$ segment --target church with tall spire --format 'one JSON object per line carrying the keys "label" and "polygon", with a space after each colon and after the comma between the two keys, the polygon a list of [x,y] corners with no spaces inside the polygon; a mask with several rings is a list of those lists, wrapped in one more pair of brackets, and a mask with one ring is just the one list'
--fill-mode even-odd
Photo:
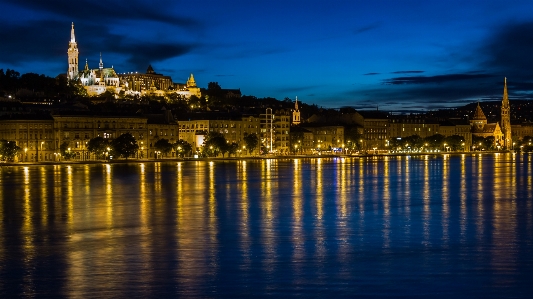
{"label": "church with tall spire", "polygon": [[501,126],[503,134],[503,147],[506,149],[512,149],[512,138],[510,118],[510,106],[507,89],[507,81],[504,77],[504,87],[502,103],[501,110]]}
{"label": "church with tall spire", "polygon": [[75,38],[74,23],[72,23],[71,32],[71,38],[69,43],[68,56],[68,67],[67,78],[72,81],[77,81],[85,87],[89,95],[96,95],[104,93],[106,90],[110,89],[115,92],[119,92],[120,81],[113,67],[109,68],[104,68],[101,52],[100,54],[99,69],[90,69],[88,65],[88,61],[86,60],[85,68],[81,71],[79,71],[79,66],[78,61],[79,53],[76,40]]}

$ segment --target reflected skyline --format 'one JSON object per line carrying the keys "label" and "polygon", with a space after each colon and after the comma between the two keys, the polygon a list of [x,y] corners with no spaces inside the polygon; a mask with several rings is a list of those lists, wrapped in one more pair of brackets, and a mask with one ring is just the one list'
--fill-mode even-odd
{"label": "reflected skyline", "polygon": [[[0,292],[7,294],[37,294],[44,291],[67,297],[91,297],[108,292],[115,295],[141,294],[148,297],[161,294],[191,297],[228,297],[232,294],[251,295],[255,293],[300,296],[315,295],[312,285],[330,288],[324,292],[338,295],[358,294],[363,296],[372,290],[382,295],[405,294],[416,285],[414,277],[444,277],[442,281],[426,281],[429,289],[451,294],[444,285],[464,281],[465,286],[485,285],[487,292],[475,289],[486,297],[496,297],[511,286],[516,297],[523,295],[531,278],[528,267],[532,265],[533,213],[532,156],[509,154],[479,155],[462,155],[347,158],[232,160],[154,163],[104,164],[4,167],[0,169],[0,279]],[[378,288],[382,280],[402,285],[394,288]],[[43,277],[43,270],[52,273],[50,278]]]}

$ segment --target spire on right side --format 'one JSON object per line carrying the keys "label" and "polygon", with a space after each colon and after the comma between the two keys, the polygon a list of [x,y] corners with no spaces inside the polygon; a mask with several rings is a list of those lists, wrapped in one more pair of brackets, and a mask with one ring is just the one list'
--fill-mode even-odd
{"label": "spire on right side", "polygon": [[501,109],[501,127],[503,135],[503,144],[502,144],[505,149],[509,150],[513,149],[512,146],[512,137],[510,119],[510,105],[508,95],[506,78],[504,78],[504,88]]}

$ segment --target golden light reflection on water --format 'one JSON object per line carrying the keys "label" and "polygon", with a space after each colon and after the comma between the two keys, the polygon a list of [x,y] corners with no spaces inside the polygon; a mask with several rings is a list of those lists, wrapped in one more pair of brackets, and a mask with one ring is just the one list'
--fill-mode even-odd
{"label": "golden light reflection on water", "polygon": [[390,162],[388,156],[384,158],[383,165],[384,170],[382,176],[383,174],[383,184],[382,188],[383,192],[382,196],[383,202],[383,212],[384,216],[383,223],[383,248],[389,248],[390,246],[391,223],[390,220],[391,216],[390,205],[391,198],[390,197],[390,191],[389,187],[390,181],[390,171],[389,166]]}
{"label": "golden light reflection on water", "polygon": [[241,243],[241,249],[244,254],[244,260],[240,267],[243,269],[249,269],[252,262],[251,249],[252,242],[250,236],[250,223],[249,208],[248,185],[248,176],[247,163],[245,160],[239,162],[239,166],[237,174],[238,182],[238,188],[241,192],[240,201],[240,209],[241,225],[239,226],[240,230]]}
{"label": "golden light reflection on water", "polygon": [[[40,243],[38,233],[50,234],[53,226],[62,243],[53,245],[64,250],[66,268],[65,289],[69,297],[82,297],[95,290],[120,290],[130,277],[122,278],[118,273],[139,272],[134,278],[139,284],[150,285],[162,278],[158,276],[169,267],[171,271],[163,272],[192,295],[199,294],[202,287],[220,278],[225,268],[270,278],[287,268],[292,272],[289,281],[304,283],[307,268],[322,269],[334,259],[341,269],[333,275],[344,279],[354,273],[354,266],[344,261],[354,261],[352,255],[368,249],[367,244],[384,249],[383,254],[407,243],[415,248],[421,244],[445,250],[440,257],[450,258],[449,250],[456,237],[461,238],[462,254],[471,251],[488,252],[478,260],[491,271],[506,276],[518,268],[520,234],[532,236],[532,212],[518,216],[533,205],[519,196],[532,196],[532,168],[530,157],[494,156],[494,165],[487,163],[491,156],[407,157],[312,159],[295,159],[288,162],[268,159],[257,161],[214,162],[140,163],[127,173],[119,171],[120,165],[105,165],[22,167],[18,171],[18,190],[6,195],[10,191],[0,187],[0,257],[5,258],[5,227],[14,221],[5,221],[6,196],[18,195],[17,206],[22,217],[16,223],[22,234],[20,247],[25,258],[19,262],[28,270],[20,275],[30,290],[36,276],[35,261],[47,240]],[[324,271],[316,274],[316,280],[328,279]],[[494,283],[503,286],[514,281],[505,280]],[[426,250],[421,254],[427,257],[435,252]],[[224,252],[225,248],[237,249],[234,253]],[[282,265],[288,260],[292,266]],[[94,279],[101,284],[92,285]],[[138,294],[150,296],[150,292]]]}
{"label": "golden light reflection on water", "polygon": [[466,159],[473,160],[473,158],[465,156],[465,160],[462,161],[461,166],[461,173],[460,178],[461,176],[460,191],[459,189],[460,195],[460,218],[459,220],[460,224],[460,228],[461,242],[463,245],[466,241],[467,218],[466,220],[467,214],[467,192],[466,179],[467,181],[466,168],[467,164]]}
{"label": "golden light reflection on water", "polygon": [[113,195],[112,172],[112,168],[110,164],[105,164],[104,167],[104,179],[106,199],[106,223],[108,227],[112,227],[113,225],[114,219],[113,214],[114,210],[113,199]]}
{"label": "golden light reflection on water", "polygon": [[45,167],[41,167],[39,168],[40,176],[40,194],[39,198],[41,202],[41,225],[43,226],[47,226],[48,222],[48,213],[49,215],[48,207],[47,192],[48,194],[47,185],[47,174],[46,169]]}
{"label": "golden light reflection on water", "polygon": [[262,239],[264,243],[265,257],[263,261],[265,270],[267,273],[271,273],[275,271],[276,261],[275,257],[276,255],[276,232],[274,226],[275,217],[273,209],[273,192],[277,187],[277,173],[276,175],[277,168],[273,170],[277,165],[278,161],[274,159],[267,159],[263,161],[263,172],[264,174],[262,182],[262,188],[263,192],[262,201],[262,209],[263,213],[262,222]]}
{"label": "golden light reflection on water", "polygon": [[[442,216],[441,220],[443,240],[445,248],[448,244],[449,238],[449,216],[450,210],[449,212],[450,198],[449,184],[450,178],[450,163],[449,159],[446,154],[443,162],[442,169],[442,183],[443,181],[442,188]],[[462,165],[465,161],[462,157],[460,162]]]}
{"label": "golden light reflection on water", "polygon": [[485,195],[484,193],[485,191],[483,188],[484,184],[483,179],[484,176],[482,175],[484,172],[482,160],[483,160],[483,155],[479,154],[477,162],[477,189],[474,194],[477,194],[477,214],[475,219],[477,219],[476,224],[476,233],[478,240],[482,240],[483,236],[483,232],[484,228],[483,223],[484,210],[483,205],[483,199]]}
{"label": "golden light reflection on water", "polygon": [[35,291],[34,283],[35,267],[32,266],[36,255],[35,240],[34,224],[32,220],[34,212],[32,211],[31,198],[30,172],[29,167],[24,167],[24,194],[23,198],[24,204],[24,218],[22,230],[23,241],[22,246],[25,268],[28,269],[23,278],[24,284],[24,292],[32,295]]}
{"label": "golden light reflection on water", "polygon": [[[429,185],[430,179],[424,180],[423,195],[423,234],[425,243],[428,244],[430,240],[430,227],[431,215],[430,206],[431,202],[430,193],[430,183]],[[429,160],[425,159],[424,162],[424,172],[423,176],[426,178],[430,178],[429,165]]]}

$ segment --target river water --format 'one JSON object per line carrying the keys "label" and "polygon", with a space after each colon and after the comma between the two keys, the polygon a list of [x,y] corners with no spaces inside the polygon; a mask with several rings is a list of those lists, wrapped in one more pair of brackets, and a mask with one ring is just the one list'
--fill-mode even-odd
{"label": "river water", "polygon": [[419,298],[529,298],[533,291],[533,156],[513,154],[466,155],[236,160],[30,166],[4,166],[0,170],[0,297],[99,298],[151,297],[208,298],[289,297],[318,298],[374,297]]}

